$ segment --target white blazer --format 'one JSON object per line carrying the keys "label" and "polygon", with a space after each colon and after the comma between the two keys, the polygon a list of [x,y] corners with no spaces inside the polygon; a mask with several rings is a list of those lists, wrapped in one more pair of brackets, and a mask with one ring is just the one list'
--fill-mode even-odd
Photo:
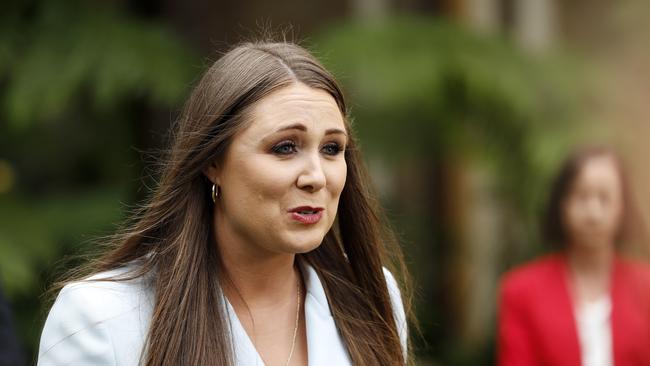
{"label": "white blazer", "polygon": [[[61,291],[49,313],[41,335],[38,360],[38,366],[83,365],[103,366],[112,365],[126,366],[138,365],[148,330],[154,303],[152,288],[144,277],[123,282],[101,281],[81,281],[66,285]],[[312,366],[351,365],[350,357],[332,316],[324,289],[316,272],[311,266],[304,264],[302,270],[307,293],[304,302],[308,352],[308,364]],[[263,362],[228,301],[227,308],[230,320],[235,361],[237,366],[264,366]],[[407,326],[399,289],[391,273],[384,269],[395,317],[403,347],[406,351]],[[94,275],[93,280],[122,274],[130,269],[126,267]]]}

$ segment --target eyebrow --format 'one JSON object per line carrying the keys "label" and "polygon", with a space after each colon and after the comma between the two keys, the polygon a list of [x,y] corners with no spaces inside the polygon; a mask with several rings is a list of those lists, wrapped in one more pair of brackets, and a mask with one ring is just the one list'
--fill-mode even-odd
{"label": "eyebrow", "polygon": [[[274,132],[276,133],[288,130],[294,130],[294,129],[302,131],[307,131],[307,127],[303,124],[299,123],[295,123],[278,129]],[[347,138],[347,134],[344,130],[337,128],[331,128],[333,129],[328,129],[325,131],[325,135],[336,134],[342,134],[346,136]]]}

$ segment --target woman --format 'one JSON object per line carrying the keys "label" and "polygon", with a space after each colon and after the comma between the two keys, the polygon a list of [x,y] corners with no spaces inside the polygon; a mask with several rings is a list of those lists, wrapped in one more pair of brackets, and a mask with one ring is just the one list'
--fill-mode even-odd
{"label": "woman", "polygon": [[498,362],[500,366],[561,365],[614,365],[621,366],[650,365],[650,269],[648,265],[621,258],[620,245],[631,240],[633,227],[639,227],[626,177],[620,160],[611,150],[596,148],[579,151],[567,160],[553,186],[545,219],[545,238],[547,242],[558,246],[559,251],[513,270],[502,279],[500,299],[498,346]]}
{"label": "woman", "polygon": [[291,43],[245,43],[231,50],[208,69],[189,98],[177,126],[172,147],[161,172],[161,179],[150,201],[136,214],[132,225],[113,238],[114,248],[93,264],[92,277],[67,283],[59,294],[44,326],[39,351],[39,365],[87,364],[100,365],[386,365],[405,364],[407,339],[405,310],[396,281],[384,267],[389,259],[402,264],[400,250],[382,220],[348,122],[343,94],[331,74],[307,51]]}

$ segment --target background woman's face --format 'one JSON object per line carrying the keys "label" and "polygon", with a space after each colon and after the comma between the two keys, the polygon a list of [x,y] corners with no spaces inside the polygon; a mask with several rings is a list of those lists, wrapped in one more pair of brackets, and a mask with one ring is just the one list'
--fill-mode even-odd
{"label": "background woman's face", "polygon": [[337,211],[339,198],[346,181],[347,168],[344,154],[347,138],[343,117],[333,97],[323,90],[312,88],[301,83],[295,83],[277,90],[256,103],[249,112],[250,125],[234,137],[223,162],[216,171],[216,179],[220,189],[217,205],[216,219],[218,240],[222,242],[229,240],[272,253],[300,253],[307,252],[317,247],[333,224]]}
{"label": "background woman's face", "polygon": [[600,156],[589,159],[581,168],[564,202],[563,209],[564,215],[563,219],[570,245],[592,246],[605,245],[613,245],[620,225],[623,208],[622,186],[619,172],[613,159],[607,156]]}

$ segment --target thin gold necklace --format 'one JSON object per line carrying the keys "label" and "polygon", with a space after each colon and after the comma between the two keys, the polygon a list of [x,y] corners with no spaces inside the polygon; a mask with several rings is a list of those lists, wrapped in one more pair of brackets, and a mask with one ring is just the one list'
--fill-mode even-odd
{"label": "thin gold necklace", "polygon": [[297,305],[296,310],[295,323],[292,340],[290,351],[288,358],[286,362],[285,366],[289,366],[292,357],[294,352],[299,324],[299,320],[301,300],[301,294],[300,277],[298,277],[298,287],[297,285],[298,292]]}

